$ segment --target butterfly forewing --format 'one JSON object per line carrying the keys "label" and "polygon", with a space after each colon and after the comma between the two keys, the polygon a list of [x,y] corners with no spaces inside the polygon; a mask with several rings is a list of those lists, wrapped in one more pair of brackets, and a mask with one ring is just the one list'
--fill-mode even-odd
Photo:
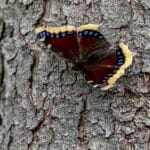
{"label": "butterfly forewing", "polygon": [[39,33],[39,36],[45,38],[45,42],[46,44],[50,44],[52,50],[65,58],[69,59],[71,61],[76,61],[79,55],[79,51],[77,39],[77,35],[76,28],[72,26],[65,26],[63,27],[53,27],[47,28],[43,31]]}
{"label": "butterfly forewing", "polygon": [[[110,48],[111,45],[110,44],[98,30],[98,26],[97,28],[94,26],[90,27],[86,29],[86,28],[83,27],[85,26],[82,26],[77,30],[78,34],[77,32],[78,36],[78,39],[79,51],[81,59],[85,60],[86,59],[96,51],[98,51],[100,55],[100,53],[102,53],[102,57],[103,55],[105,50]],[[81,28],[82,27],[84,28]]]}

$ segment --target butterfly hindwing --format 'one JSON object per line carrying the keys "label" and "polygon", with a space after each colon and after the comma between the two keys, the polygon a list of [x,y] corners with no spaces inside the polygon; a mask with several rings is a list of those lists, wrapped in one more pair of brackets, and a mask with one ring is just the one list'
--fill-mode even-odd
{"label": "butterfly hindwing", "polygon": [[108,83],[108,78],[112,76],[114,72],[112,71],[115,69],[116,63],[117,59],[116,61],[116,57],[113,53],[113,55],[111,55],[102,60],[98,61],[97,59],[97,62],[90,64],[85,64],[79,67],[83,68],[81,69],[83,74],[85,75],[86,79],[95,85],[100,85],[102,87],[107,85]]}
{"label": "butterfly hindwing", "polygon": [[94,63],[86,63],[79,67],[83,68],[81,69],[87,80],[94,84],[94,85],[98,85],[100,86],[102,90],[106,90],[113,86],[117,80],[119,78],[123,75],[125,70],[132,62],[132,54],[126,46],[122,43],[121,43],[117,49],[116,52],[102,59],[101,58],[97,59]]}

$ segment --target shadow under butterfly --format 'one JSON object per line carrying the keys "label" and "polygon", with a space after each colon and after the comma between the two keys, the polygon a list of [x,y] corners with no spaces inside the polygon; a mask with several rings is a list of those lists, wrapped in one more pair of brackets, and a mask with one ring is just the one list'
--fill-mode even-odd
{"label": "shadow under butterfly", "polygon": [[100,86],[102,90],[106,90],[112,87],[115,83],[124,73],[125,69],[129,67],[132,63],[133,55],[125,44],[121,43],[119,45],[116,49],[111,49],[111,45],[110,44],[99,31],[99,25],[93,24],[87,24],[76,28],[76,27],[72,26],[54,27],[42,27],[36,28],[36,31],[35,31],[37,35],[40,39],[44,39],[45,44],[50,44],[51,46],[51,50],[59,54],[65,58],[69,60],[76,65],[79,69],[85,76],[88,82],[89,82],[96,86],[98,85]]}

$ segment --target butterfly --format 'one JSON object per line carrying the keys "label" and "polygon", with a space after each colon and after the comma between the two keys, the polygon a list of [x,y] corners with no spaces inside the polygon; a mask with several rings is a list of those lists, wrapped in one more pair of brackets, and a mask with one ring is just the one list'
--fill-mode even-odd
{"label": "butterfly", "polygon": [[78,27],[67,25],[69,26],[55,27],[40,27],[36,28],[35,32],[40,39],[44,39],[45,44],[50,44],[51,46],[51,50],[57,53],[70,61],[75,64],[84,75],[88,82],[93,84],[93,85],[97,86],[97,85],[101,87],[101,90],[106,90],[110,88],[115,85],[116,81],[124,74],[126,68],[127,68],[132,64],[133,56],[132,52],[131,52],[125,44],[121,43],[120,43],[118,47],[114,49],[111,45],[106,39],[99,31],[99,29],[100,25],[94,24],[86,24]]}

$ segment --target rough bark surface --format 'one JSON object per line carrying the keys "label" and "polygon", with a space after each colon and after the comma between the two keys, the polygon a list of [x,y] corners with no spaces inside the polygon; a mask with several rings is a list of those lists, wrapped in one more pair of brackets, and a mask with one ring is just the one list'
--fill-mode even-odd
{"label": "rough bark surface", "polygon": [[[0,150],[101,150],[150,150],[150,0],[54,0],[0,0],[0,97]],[[37,26],[43,25],[58,26],[67,24],[76,25],[86,24],[84,23],[102,23],[101,31],[109,41],[113,44],[119,41],[125,42],[134,54],[134,63],[127,71],[124,77],[119,80],[114,88],[108,91],[104,92],[98,88],[94,88],[86,82],[84,78],[80,72],[72,70],[72,64],[61,58],[55,54],[48,48],[42,48],[38,43],[34,31]]]}

